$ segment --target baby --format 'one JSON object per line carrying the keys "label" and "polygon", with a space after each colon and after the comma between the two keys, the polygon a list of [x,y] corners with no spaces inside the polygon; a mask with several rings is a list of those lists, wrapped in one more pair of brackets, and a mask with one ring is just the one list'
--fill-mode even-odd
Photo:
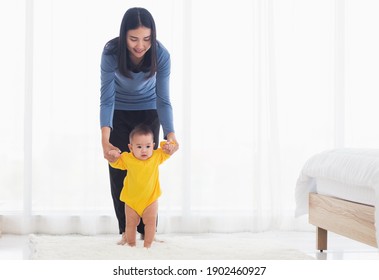
{"label": "baby", "polygon": [[158,208],[158,199],[161,194],[161,190],[159,180],[159,165],[170,157],[169,145],[175,145],[175,143],[161,142],[160,147],[156,150],[153,149],[155,144],[152,130],[147,126],[143,125],[139,125],[130,133],[129,138],[130,143],[128,146],[131,152],[126,152],[120,153],[114,149],[109,152],[116,160],[108,163],[114,168],[128,171],[127,175],[124,180],[123,188],[120,195],[120,200],[125,202],[126,229],[120,244],[127,244],[130,246],[136,246],[136,229],[141,217],[145,225],[144,248],[150,248],[154,239],[156,230],[156,223]]}

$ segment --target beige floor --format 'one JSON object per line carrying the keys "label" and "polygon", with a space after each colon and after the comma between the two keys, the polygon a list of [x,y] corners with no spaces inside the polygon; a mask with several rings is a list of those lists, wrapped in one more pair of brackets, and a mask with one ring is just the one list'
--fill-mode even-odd
{"label": "beige floor", "polygon": [[[276,231],[274,232],[257,233],[257,237],[268,238],[272,238],[299,250],[320,260],[379,260],[379,250],[377,249],[343,237],[330,233],[328,237],[328,250],[321,253],[315,250],[315,234],[312,232],[290,232]],[[28,259],[29,254],[28,243],[28,237],[26,236],[3,234],[0,238],[0,260],[15,260]]]}

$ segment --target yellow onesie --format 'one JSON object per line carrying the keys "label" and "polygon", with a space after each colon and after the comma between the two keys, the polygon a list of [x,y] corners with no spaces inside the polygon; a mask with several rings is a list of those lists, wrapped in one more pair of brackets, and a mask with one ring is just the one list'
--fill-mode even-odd
{"label": "yellow onesie", "polygon": [[[171,156],[166,153],[160,148],[156,150],[154,150],[152,156],[146,160],[140,160],[134,157],[133,153],[123,152],[121,155],[116,161],[109,164],[114,168],[128,171],[123,184],[123,188],[120,195],[120,200],[124,202],[138,213],[142,218],[142,214],[146,207],[156,201],[161,194],[161,190],[159,180],[159,165]],[[161,145],[166,142],[161,142]]]}

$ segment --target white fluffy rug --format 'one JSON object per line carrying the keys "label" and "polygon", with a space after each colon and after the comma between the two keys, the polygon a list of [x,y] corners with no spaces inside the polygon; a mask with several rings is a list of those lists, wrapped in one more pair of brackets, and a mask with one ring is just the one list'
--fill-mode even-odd
{"label": "white fluffy rug", "polygon": [[31,259],[44,260],[48,260],[52,259],[59,260],[137,260],[142,259],[159,260],[224,260],[228,259],[239,260],[289,260],[314,259],[306,254],[270,239],[254,238],[254,234],[211,234],[189,235],[158,235],[157,237],[162,243],[155,242],[149,250],[143,249],[143,241],[139,240],[136,247],[121,246],[116,244],[120,237],[119,235],[99,235],[95,236],[73,235],[37,235],[31,234],[29,240]]}

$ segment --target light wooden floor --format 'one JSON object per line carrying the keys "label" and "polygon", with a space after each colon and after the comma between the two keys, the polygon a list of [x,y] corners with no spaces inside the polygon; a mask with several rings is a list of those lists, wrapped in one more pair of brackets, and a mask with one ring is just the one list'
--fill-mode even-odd
{"label": "light wooden floor", "polygon": [[[293,232],[275,231],[271,232],[257,233],[257,236],[263,238],[271,238],[276,240],[291,247],[299,250],[319,260],[379,260],[379,249],[330,233],[328,236],[328,250],[321,253],[315,249],[315,232]],[[3,234],[0,238],[0,260],[15,260],[28,259],[29,254],[28,241],[28,236],[10,235]]]}

